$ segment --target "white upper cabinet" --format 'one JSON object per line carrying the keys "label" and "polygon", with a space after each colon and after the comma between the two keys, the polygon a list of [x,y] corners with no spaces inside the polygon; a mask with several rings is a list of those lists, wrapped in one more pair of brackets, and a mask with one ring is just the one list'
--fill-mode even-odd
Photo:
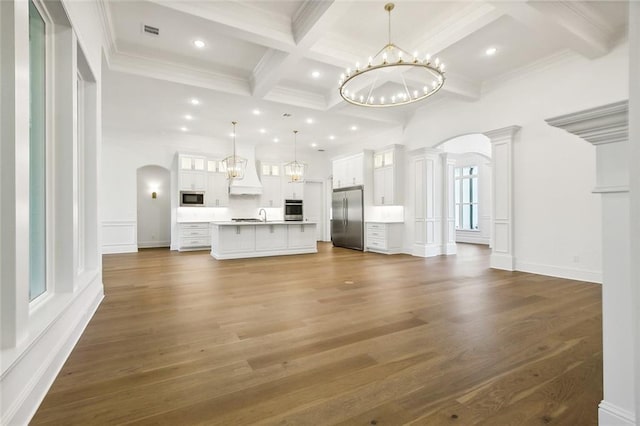
{"label": "white upper cabinet", "polygon": [[229,204],[229,188],[226,174],[226,170],[221,160],[209,159],[207,162],[207,190],[205,194],[205,203],[207,207],[227,207]]}
{"label": "white upper cabinet", "polygon": [[365,164],[366,160],[371,161],[371,157],[364,154],[365,152],[343,158],[337,159],[333,161],[333,189],[362,185],[365,185],[366,178],[365,174],[370,168]]}
{"label": "white upper cabinet", "polygon": [[293,199],[297,200],[299,199],[303,199],[304,193],[304,182],[293,182],[285,181],[283,184],[284,192],[284,199]]}
{"label": "white upper cabinet", "polygon": [[260,207],[282,207],[283,199],[284,198],[282,188],[282,168],[280,164],[262,163],[260,168],[262,187],[262,193],[260,197]]}
{"label": "white upper cabinet", "polygon": [[179,159],[180,170],[188,170],[205,171],[205,166],[206,158],[203,156],[180,154]]}
{"label": "white upper cabinet", "polygon": [[402,176],[398,160],[402,158],[402,146],[395,146],[391,148],[375,152],[373,158],[374,174],[373,183],[374,205],[402,205],[402,189],[401,180]]}
{"label": "white upper cabinet", "polygon": [[207,179],[205,168],[206,168],[206,158],[203,156],[179,154],[178,157],[179,175],[178,173],[179,187],[179,191],[206,191]]}

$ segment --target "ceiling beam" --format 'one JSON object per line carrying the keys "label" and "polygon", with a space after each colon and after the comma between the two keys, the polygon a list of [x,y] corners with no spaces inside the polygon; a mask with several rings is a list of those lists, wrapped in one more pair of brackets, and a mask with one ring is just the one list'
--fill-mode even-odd
{"label": "ceiling beam", "polygon": [[614,39],[617,35],[615,30],[607,23],[585,2],[560,1],[548,2],[533,2],[526,0],[504,2],[498,1],[492,3],[498,8],[532,29],[539,35],[554,44],[561,44],[588,58],[594,58],[604,55],[610,51]]}
{"label": "ceiling beam", "polygon": [[290,20],[277,15],[269,14],[239,2],[194,2],[178,1],[148,0],[161,6],[204,19],[216,25],[216,31],[227,36],[236,38],[244,41],[287,52],[295,50],[295,43]]}
{"label": "ceiling beam", "polygon": [[268,51],[255,68],[251,78],[252,94],[256,97],[265,97],[279,82],[289,69],[301,60],[306,57],[308,51],[325,33],[330,25],[345,12],[346,5],[332,0],[323,1],[307,0],[298,10],[294,16],[291,24],[293,36],[296,44],[294,48],[283,54],[278,54]]}

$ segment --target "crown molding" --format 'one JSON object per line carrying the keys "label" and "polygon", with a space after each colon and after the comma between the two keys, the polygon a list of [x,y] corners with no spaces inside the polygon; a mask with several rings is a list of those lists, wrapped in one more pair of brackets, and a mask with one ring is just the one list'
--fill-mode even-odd
{"label": "crown molding", "polygon": [[147,77],[169,81],[215,90],[226,93],[248,96],[251,94],[248,80],[243,78],[228,74],[214,72],[186,66],[182,64],[178,64],[162,61],[140,56],[116,52],[111,55],[109,64],[109,68],[116,71],[124,72]]}
{"label": "crown molding", "polygon": [[101,23],[102,30],[103,50],[107,59],[107,63],[110,64],[111,55],[117,52],[115,33],[111,11],[110,7],[107,0],[97,0],[97,8]]}
{"label": "crown molding", "polygon": [[325,100],[324,96],[307,91],[281,86],[276,86],[265,95],[263,99],[274,102],[282,103],[294,106],[302,107],[321,111],[325,111]]}
{"label": "crown molding", "polygon": [[569,49],[563,49],[552,54],[518,68],[506,72],[485,81],[481,83],[481,96],[500,87],[509,82],[529,77],[533,74],[544,71],[552,67],[568,61],[577,59],[580,56]]}
{"label": "crown molding", "polygon": [[628,141],[628,100],[625,100],[613,103],[556,117],[550,118],[545,120],[549,125],[560,128],[566,131],[582,138],[595,145]]}

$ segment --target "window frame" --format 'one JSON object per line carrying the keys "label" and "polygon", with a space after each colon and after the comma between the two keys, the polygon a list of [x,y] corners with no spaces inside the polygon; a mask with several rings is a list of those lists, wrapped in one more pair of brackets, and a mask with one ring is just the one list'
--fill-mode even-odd
{"label": "window frame", "polygon": [[[472,232],[480,232],[480,198],[479,194],[480,180],[479,165],[464,165],[454,168],[454,189],[455,193],[454,202],[456,211],[455,226],[455,231]],[[472,227],[468,228],[461,227],[464,222],[464,206],[470,206],[469,213],[469,222]],[[466,179],[469,183],[469,202],[464,202],[462,190]],[[477,212],[478,219],[476,223],[473,222],[474,212]],[[474,172],[468,174],[464,174],[464,169],[470,169]],[[474,191],[476,196],[477,201],[473,202]],[[476,185],[473,185],[474,179],[476,179]]]}

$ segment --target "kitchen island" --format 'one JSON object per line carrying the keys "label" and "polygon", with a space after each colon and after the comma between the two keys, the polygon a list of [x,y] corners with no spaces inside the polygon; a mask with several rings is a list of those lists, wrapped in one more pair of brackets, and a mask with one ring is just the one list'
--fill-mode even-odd
{"label": "kitchen island", "polygon": [[220,260],[272,256],[317,253],[316,230],[316,223],[304,221],[272,221],[270,222],[211,222],[211,256]]}

